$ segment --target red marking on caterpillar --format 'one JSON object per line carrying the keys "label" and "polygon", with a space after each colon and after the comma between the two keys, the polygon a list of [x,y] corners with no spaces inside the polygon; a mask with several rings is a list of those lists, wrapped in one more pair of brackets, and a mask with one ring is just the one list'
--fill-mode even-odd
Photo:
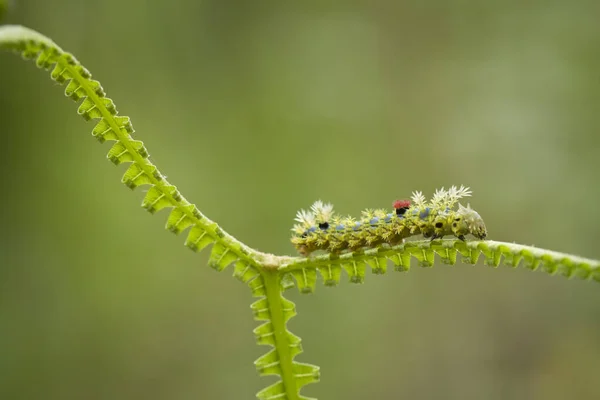
{"label": "red marking on caterpillar", "polygon": [[395,209],[408,208],[406,209],[410,208],[410,200],[396,200],[395,202],[394,200],[393,206]]}
{"label": "red marking on caterpillar", "polygon": [[[459,199],[471,196],[470,188],[453,186],[447,190],[443,188],[436,191],[428,203],[421,192],[413,192],[411,200],[396,200],[393,204],[395,212],[389,213],[385,210],[364,210],[360,219],[336,215],[331,204],[316,201],[309,211],[301,210],[297,213],[296,219],[297,223],[293,228],[292,242],[300,254],[307,255],[315,251],[320,250],[336,253],[386,245],[394,245],[400,243],[406,238],[421,234],[426,238],[439,239],[449,234],[463,240],[468,233],[481,240],[485,239],[487,232],[483,219],[476,211],[459,203]],[[458,209],[453,209],[458,203]]]}

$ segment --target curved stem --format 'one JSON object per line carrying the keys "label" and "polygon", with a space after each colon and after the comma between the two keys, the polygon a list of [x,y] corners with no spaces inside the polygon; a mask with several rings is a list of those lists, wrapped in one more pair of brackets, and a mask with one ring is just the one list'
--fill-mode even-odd
{"label": "curved stem", "polygon": [[[498,267],[503,257],[505,264],[515,267],[522,262],[530,269],[536,270],[542,264],[549,273],[561,272],[569,277],[575,275],[585,279],[593,279],[600,282],[600,261],[581,257],[569,254],[512,243],[493,241],[474,241],[446,240],[436,241],[422,240],[420,241],[409,241],[401,245],[353,252],[339,255],[333,254],[326,254],[308,258],[299,257],[282,259],[281,271],[291,272],[309,268],[317,268],[349,262],[368,261],[376,257],[385,257],[394,261],[404,257],[414,256],[425,264],[433,263],[434,253],[441,257],[445,263],[452,264],[456,263],[456,252],[461,253],[467,262],[475,263],[482,253],[485,257],[486,264]],[[450,257],[452,252],[455,257]]]}
{"label": "curved stem", "polygon": [[288,400],[294,400],[299,399],[297,383],[294,375],[293,364],[292,343],[290,343],[286,325],[287,321],[285,316],[281,283],[282,275],[275,270],[273,271],[267,271],[261,274],[263,277],[268,305],[275,342],[275,348],[278,354],[280,364],[282,381]]}

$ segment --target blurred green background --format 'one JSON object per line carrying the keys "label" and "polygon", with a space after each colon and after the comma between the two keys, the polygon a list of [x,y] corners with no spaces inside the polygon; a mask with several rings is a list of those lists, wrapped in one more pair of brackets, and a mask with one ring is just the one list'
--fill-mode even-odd
{"label": "blurred green background", "polygon": [[[295,212],[319,199],[333,202],[340,213],[357,215],[365,207],[384,207],[418,189],[430,195],[436,187],[465,184],[475,190],[471,203],[485,218],[491,239],[518,242],[598,259],[600,146],[600,4],[596,1],[326,1],[294,3],[227,1],[31,1],[19,1],[4,23],[20,23],[48,35],[91,70],[124,115],[129,115],[157,165],[187,198],[234,236],[262,251],[293,255],[289,235]],[[229,276],[232,270],[219,274],[206,266],[206,254],[197,255],[183,247],[184,238],[165,232],[166,211],[150,217],[139,205],[144,191],[131,192],[118,181],[125,169],[105,161],[108,145],[99,146],[90,135],[92,127],[75,114],[75,106],[45,74],[12,54],[0,53],[0,115],[2,184],[0,260],[0,399],[248,399],[274,379],[258,377],[252,362],[268,349],[254,345],[250,290]],[[288,292],[300,315],[290,322],[291,331],[303,338],[305,352],[297,360],[320,365],[323,380],[302,393],[322,399],[600,399],[600,286],[520,269],[438,265],[431,269],[414,268],[409,274],[368,275],[365,286],[343,284],[334,290],[319,285],[314,296]]]}

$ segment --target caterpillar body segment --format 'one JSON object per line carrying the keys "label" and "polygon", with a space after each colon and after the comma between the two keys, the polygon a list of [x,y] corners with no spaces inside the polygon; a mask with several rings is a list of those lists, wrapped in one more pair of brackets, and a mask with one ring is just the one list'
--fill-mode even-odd
{"label": "caterpillar body segment", "polygon": [[[449,190],[438,189],[428,203],[421,192],[414,192],[410,200],[398,200],[393,203],[394,211],[378,210],[364,210],[359,220],[349,217],[342,217],[334,213],[332,204],[316,201],[310,211],[300,210],[296,218],[297,223],[293,228],[292,242],[300,254],[307,256],[318,249],[334,253],[357,250],[366,247],[375,247],[383,244],[394,245],[401,243],[406,238],[420,234],[432,240],[452,235],[464,241],[468,233],[479,239],[485,239],[487,232],[484,222],[480,215],[468,205],[464,206],[457,201],[472,194],[469,188],[463,186],[459,188],[452,186]],[[458,209],[453,208],[458,204]]]}

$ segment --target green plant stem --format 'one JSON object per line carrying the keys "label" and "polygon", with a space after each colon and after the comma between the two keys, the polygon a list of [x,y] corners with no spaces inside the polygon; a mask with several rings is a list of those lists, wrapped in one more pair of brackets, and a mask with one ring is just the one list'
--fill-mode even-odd
{"label": "green plant stem", "polygon": [[294,375],[293,366],[293,355],[291,351],[292,347],[288,337],[284,309],[281,280],[282,276],[275,270],[265,271],[261,274],[263,278],[268,302],[268,306],[272,324],[275,342],[275,347],[278,353],[281,371],[281,377],[288,400],[299,400],[298,389]]}
{"label": "green plant stem", "polygon": [[[419,241],[408,241],[402,245],[353,252],[340,255],[332,254],[319,255],[311,258],[298,257],[294,258],[288,258],[280,268],[284,271],[292,272],[308,268],[316,268],[340,264],[350,261],[364,261],[368,262],[375,257],[388,258],[398,265],[403,258],[405,264],[410,256],[415,257],[424,266],[432,266],[435,253],[447,264],[455,264],[457,254],[461,254],[464,261],[473,264],[477,262],[480,255],[484,255],[486,265],[497,267],[504,258],[504,263],[515,268],[522,262],[527,269],[536,270],[541,266],[548,272],[552,274],[558,272],[568,277],[577,276],[583,279],[592,279],[600,281],[600,261],[581,257],[569,254],[512,243],[493,241],[472,241],[448,240],[436,241],[423,240]],[[410,265],[402,265],[407,269]]]}

